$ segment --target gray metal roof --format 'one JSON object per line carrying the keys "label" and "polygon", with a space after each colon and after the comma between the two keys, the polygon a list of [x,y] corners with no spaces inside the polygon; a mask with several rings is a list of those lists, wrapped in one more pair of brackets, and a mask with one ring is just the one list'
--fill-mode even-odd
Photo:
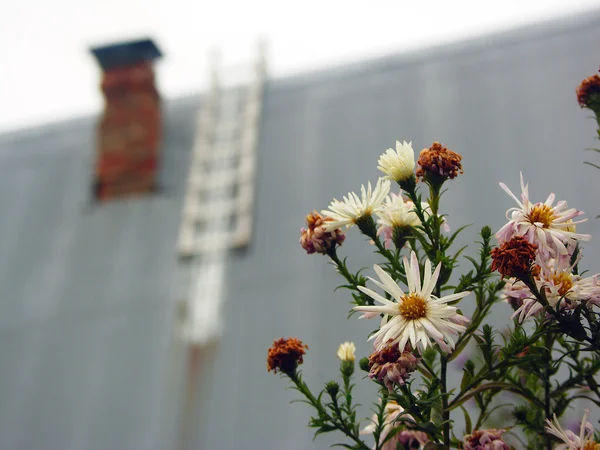
{"label": "gray metal roof", "polygon": [[166,352],[169,336],[176,240],[179,224],[180,207],[188,157],[194,131],[198,102],[198,98],[167,104],[165,145],[161,176],[162,192],[152,197],[93,206],[90,199],[94,152],[95,120],[82,120],[3,136],[0,141],[0,236],[0,336],[0,448],[13,449],[133,449],[168,448],[157,441],[161,424],[162,386],[165,378]]}
{"label": "gray metal roof", "polygon": [[[344,292],[332,292],[340,280],[322,257],[304,255],[297,242],[305,213],[326,207],[330,200],[377,179],[376,158],[397,139],[412,140],[417,151],[437,140],[463,155],[465,174],[453,181],[442,205],[453,228],[473,223],[463,242],[485,223],[498,228],[511,201],[497,186],[499,180],[518,190],[518,172],[522,169],[534,198],[544,200],[550,190],[595,217],[600,211],[597,195],[600,173],[581,163],[594,157],[582,150],[594,145],[594,122],[576,104],[574,89],[581,79],[597,71],[600,13],[434,49],[299,77],[271,81],[266,85],[258,161],[254,238],[247,251],[233,253],[228,268],[227,300],[223,309],[223,336],[203,351],[196,415],[187,418],[185,447],[212,450],[325,448],[336,439],[325,436],[313,441],[306,424],[312,411],[302,404],[287,405],[296,392],[283,390],[287,382],[265,371],[266,350],[277,336],[299,336],[311,347],[303,367],[307,383],[317,387],[335,375],[338,363],[334,355],[340,341],[355,340],[360,357],[369,353],[365,337],[375,324],[346,318],[348,299]],[[0,363],[0,449],[175,449],[179,428],[183,354],[176,341],[171,343],[173,306],[177,291],[175,246],[198,97],[165,103],[166,136],[161,176],[163,191],[155,197],[91,206],[89,198],[94,149],[94,120],[86,119],[0,136]],[[343,248],[355,268],[372,264],[368,244],[352,229]],[[585,266],[600,266],[598,241],[586,245]],[[600,221],[592,219],[580,230],[598,236]],[[364,392],[358,399],[366,405],[371,398]]]}

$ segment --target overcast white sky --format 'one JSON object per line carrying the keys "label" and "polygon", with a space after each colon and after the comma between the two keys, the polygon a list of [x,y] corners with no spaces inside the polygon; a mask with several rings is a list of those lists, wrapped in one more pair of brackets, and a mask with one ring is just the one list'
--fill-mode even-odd
{"label": "overcast white sky", "polygon": [[306,0],[299,2],[264,0],[242,1],[221,0],[212,2],[200,0],[5,0],[0,7],[0,131],[31,126],[99,111],[103,102],[98,90],[99,69],[88,51],[89,46],[144,36],[152,36],[166,55],[158,66],[159,86],[163,95],[169,97],[196,92],[205,88],[208,50],[215,46],[220,46],[226,64],[248,59],[254,50],[257,37],[262,36],[268,40],[269,75],[276,77],[358,60],[377,55],[422,47],[600,7],[600,0],[437,0],[421,1],[407,0],[358,2],[334,0]]}

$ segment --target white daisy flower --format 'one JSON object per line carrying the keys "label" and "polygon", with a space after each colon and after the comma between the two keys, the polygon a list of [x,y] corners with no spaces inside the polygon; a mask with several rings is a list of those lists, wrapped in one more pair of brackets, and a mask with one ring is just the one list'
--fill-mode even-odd
{"label": "white daisy flower", "polygon": [[[408,199],[406,202],[400,194],[391,193],[387,198],[379,210],[376,214],[378,218],[377,221],[378,226],[377,235],[384,235],[385,248],[391,248],[395,228],[406,228],[419,226],[421,222],[414,210],[415,208],[414,203]],[[430,214],[430,209],[428,203],[422,201],[421,205],[426,219]]]}
{"label": "white daisy flower", "polygon": [[510,208],[505,215],[510,221],[495,234],[500,243],[509,240],[516,235],[525,237],[530,243],[538,245],[538,250],[544,259],[556,255],[568,255],[567,245],[578,240],[589,240],[591,236],[575,232],[575,225],[586,221],[587,219],[575,222],[572,220],[584,213],[573,208],[567,209],[566,201],[560,201],[553,206],[555,196],[552,192],[544,202],[533,203],[529,200],[528,185],[524,184],[522,172],[520,178],[522,192],[520,201],[504,183],[500,183],[501,188],[517,202],[518,207]]}
{"label": "white daisy flower", "polygon": [[370,181],[366,190],[364,185],[361,186],[361,199],[355,192],[350,192],[347,197],[343,197],[343,201],[333,200],[330,205],[328,210],[321,211],[321,214],[334,220],[323,223],[327,232],[345,226],[348,228],[356,224],[359,219],[369,216],[378,211],[389,192],[390,188],[390,181],[383,178],[379,178],[374,189],[371,188]]}
{"label": "white daisy flower", "polygon": [[424,349],[431,344],[430,339],[436,342],[444,351],[449,352],[455,347],[453,337],[466,330],[465,324],[469,323],[469,319],[457,313],[457,308],[446,304],[450,302],[467,296],[470,292],[461,292],[438,298],[432,294],[437,282],[441,267],[441,262],[432,274],[430,261],[426,260],[422,286],[419,265],[416,254],[412,251],[410,264],[405,256],[403,260],[408,283],[408,293],[405,294],[395,281],[382,269],[375,264],[374,268],[381,282],[368,278],[375,284],[393,297],[394,301],[386,299],[381,295],[365,287],[359,286],[360,290],[378,302],[382,306],[358,306],[353,309],[366,313],[362,317],[370,318],[383,313],[380,329],[368,340],[375,339],[374,343],[377,351],[388,345],[398,344],[400,349],[404,349],[408,342],[413,349],[419,348]]}
{"label": "white daisy flower", "polygon": [[589,409],[586,409],[581,423],[580,432],[578,436],[569,430],[565,430],[561,427],[555,414],[554,415],[554,421],[546,420],[547,425],[546,432],[554,436],[563,441],[563,444],[558,445],[554,450],[600,450],[600,443],[596,443],[593,437],[594,430],[591,424],[587,419],[589,413]]}
{"label": "white daisy flower", "polygon": [[[376,213],[378,218],[377,223],[380,227],[380,229],[386,227],[415,227],[421,224],[420,220],[414,210],[415,207],[413,202],[409,200],[405,201],[401,195],[393,193],[391,193],[385,200],[380,209]],[[422,207],[425,212],[426,217],[428,217],[430,213],[429,206],[426,202],[422,202]]]}
{"label": "white daisy flower", "polygon": [[415,167],[415,160],[414,151],[412,147],[412,142],[408,143],[404,140],[402,144],[399,140],[396,143],[396,151],[390,148],[385,153],[381,155],[378,161],[378,169],[386,174],[386,178],[398,182],[406,180],[413,176]]}

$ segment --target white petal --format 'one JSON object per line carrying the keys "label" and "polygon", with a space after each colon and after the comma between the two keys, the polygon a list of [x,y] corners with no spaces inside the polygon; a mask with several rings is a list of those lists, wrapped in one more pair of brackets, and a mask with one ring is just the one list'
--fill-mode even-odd
{"label": "white petal", "polygon": [[512,192],[504,183],[500,182],[499,184],[502,189],[510,196],[514,199],[521,208],[523,207],[523,204]]}
{"label": "white petal", "polygon": [[392,315],[397,314],[398,310],[396,307],[384,306],[370,306],[367,305],[363,306],[357,306],[353,308],[355,311],[371,313],[375,313]]}
{"label": "white petal", "polygon": [[387,306],[394,305],[396,304],[385,298],[379,294],[375,292],[370,289],[363,286],[358,286],[358,289],[380,303]]}
{"label": "white petal", "polygon": [[374,269],[377,274],[387,289],[381,286],[385,290],[399,301],[403,296],[404,298],[404,293],[397,283],[392,279],[390,275],[385,272],[380,266],[374,264]]}
{"label": "white petal", "polygon": [[444,336],[429,320],[425,318],[420,318],[422,319],[419,319],[420,324],[427,330],[429,336],[437,340],[443,340]]}
{"label": "white petal", "polygon": [[418,260],[415,251],[411,252],[411,267],[413,276],[413,280],[415,287],[415,289],[410,291],[413,292],[421,292],[421,288],[420,269]]}
{"label": "white petal", "polygon": [[449,302],[459,299],[463,298],[469,295],[472,292],[466,291],[458,293],[457,293],[445,296],[437,300],[440,302],[446,303]]}
{"label": "white petal", "polygon": [[421,295],[425,298],[431,297],[430,296],[434,289],[439,277],[439,275],[441,268],[441,263],[439,263],[436,268],[434,272],[426,285],[424,282],[423,290]]}
{"label": "white petal", "polygon": [[408,287],[409,293],[415,292],[414,288],[415,286],[414,280],[408,260],[405,256],[403,259],[403,265],[404,267],[407,280]]}

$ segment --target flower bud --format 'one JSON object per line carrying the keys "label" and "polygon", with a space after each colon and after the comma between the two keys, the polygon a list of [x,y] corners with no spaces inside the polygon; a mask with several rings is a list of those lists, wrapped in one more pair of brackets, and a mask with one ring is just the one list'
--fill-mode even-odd
{"label": "flower bud", "polygon": [[355,362],[355,352],[356,348],[354,342],[343,342],[339,347],[337,353],[338,358],[342,361],[348,361]]}
{"label": "flower bud", "polygon": [[340,386],[339,385],[336,381],[329,381],[328,383],[327,381],[325,388],[328,393],[332,398],[336,397],[339,391]]}
{"label": "flower bud", "polygon": [[360,369],[366,372],[368,372],[370,371],[370,367],[369,360],[367,357],[364,357],[359,360],[359,365]]}

